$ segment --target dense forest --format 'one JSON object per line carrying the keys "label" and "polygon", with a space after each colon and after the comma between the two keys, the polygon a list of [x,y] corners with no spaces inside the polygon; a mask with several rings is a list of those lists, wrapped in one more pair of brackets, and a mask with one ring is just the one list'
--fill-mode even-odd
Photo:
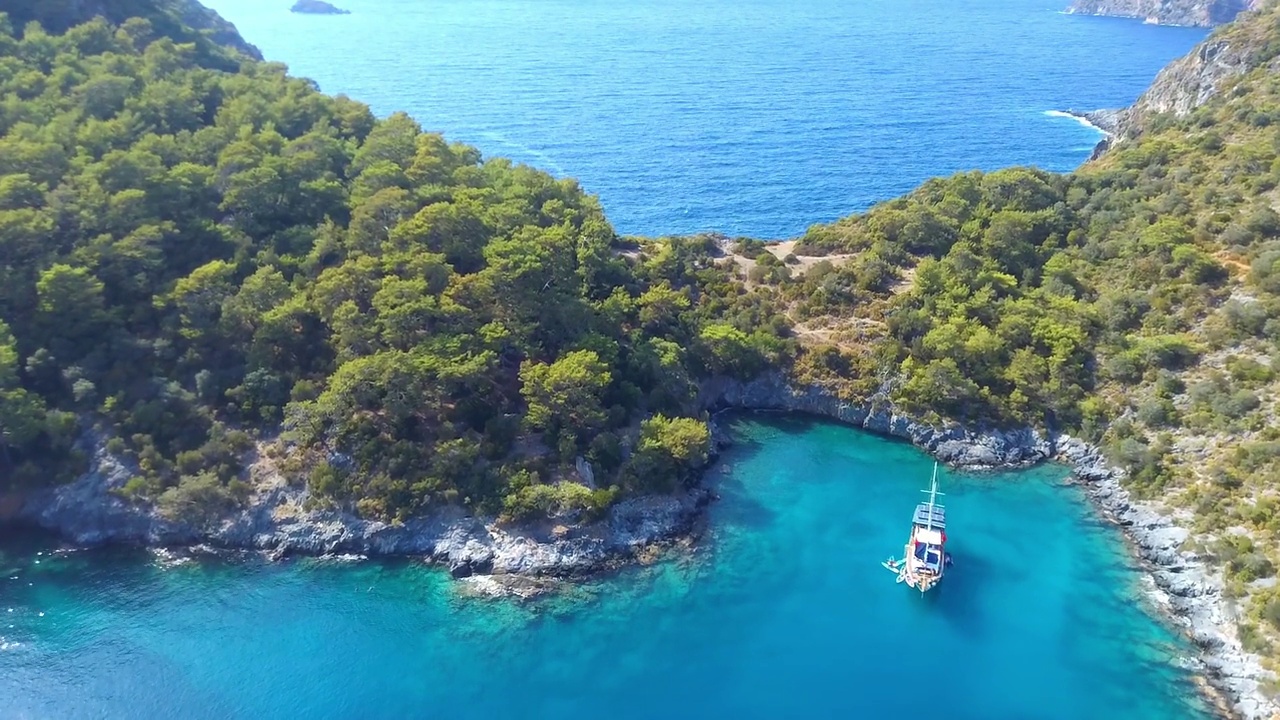
{"label": "dense forest", "polygon": [[[788,345],[709,258],[705,239],[667,241],[640,260],[632,260],[593,199],[571,182],[447,143],[402,114],[379,121],[359,102],[320,94],[311,83],[214,45],[177,42],[136,17],[116,27],[99,18],[52,36],[33,23],[20,30],[0,22],[0,393],[6,482],[17,487],[57,481],[82,467],[73,447],[86,424],[98,424],[112,436],[110,449],[134,456],[141,471],[124,493],[181,515],[233,505],[248,490],[241,478],[244,455],[283,426],[294,471],[309,478],[315,496],[393,519],[445,502],[516,514],[605,507],[618,494],[664,490],[691,476],[709,455],[708,429],[695,404],[695,378],[712,373],[749,373],[789,352]],[[605,481],[596,488],[557,480],[582,455]]]}
{"label": "dense forest", "polygon": [[[1266,10],[1214,35],[1253,48],[1247,72],[1190,115],[1142,117],[1139,132],[1072,175],[1020,168],[931,180],[909,195],[807,233],[781,254],[775,244],[711,237],[643,239],[616,236],[596,200],[573,183],[451,143],[400,114],[379,120],[355,100],[320,94],[312,84],[217,41],[217,25],[193,32],[173,4],[137,1],[150,11],[43,30],[32,7],[0,24],[0,463],[7,486],[29,487],[68,479],[84,467],[76,442],[94,429],[140,468],[122,494],[176,516],[198,519],[236,505],[249,493],[244,462],[267,447],[286,448],[284,466],[317,500],[373,517],[398,519],[449,503],[511,517],[599,511],[622,496],[672,490],[696,477],[712,445],[697,385],[712,375],[749,379],[771,370],[858,402],[879,396],[922,418],[1068,431],[1098,443],[1128,472],[1131,488],[1191,518],[1199,549],[1224,565],[1231,593],[1249,600],[1242,640],[1253,651],[1280,653],[1280,591],[1272,582],[1280,556],[1280,437],[1275,418],[1280,344],[1280,78],[1268,66],[1280,52],[1280,10]],[[579,457],[592,464],[594,483],[573,471]]]}

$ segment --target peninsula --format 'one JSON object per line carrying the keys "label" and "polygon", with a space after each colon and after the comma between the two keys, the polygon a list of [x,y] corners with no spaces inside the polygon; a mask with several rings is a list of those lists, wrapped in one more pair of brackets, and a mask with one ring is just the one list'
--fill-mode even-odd
{"label": "peninsula", "polygon": [[[710,497],[700,480],[718,445],[713,412],[720,407],[775,408],[819,414],[911,441],[945,461],[970,467],[1020,465],[1056,458],[1072,465],[1103,511],[1124,526],[1205,654],[1210,678],[1247,718],[1275,713],[1275,667],[1280,658],[1280,433],[1276,429],[1280,327],[1280,144],[1276,143],[1280,9],[1246,13],[1168,69],[1117,126],[1115,143],[1074,174],[1020,168],[931,179],[909,194],[780,244],[719,237],[622,238],[614,232],[598,202],[577,185],[428,133],[404,113],[380,119],[355,100],[325,95],[238,42],[187,25],[188,3],[138,0],[134,17],[60,17],[40,3],[19,5],[0,28],[7,63],[0,93],[24,99],[0,123],[0,223],[5,241],[0,290],[0,505],[9,520],[46,526],[80,542],[200,543],[302,553],[410,554],[433,558],[472,583],[592,572],[629,558],[646,545],[689,533]],[[54,34],[26,31],[31,20],[49,24]]]}
{"label": "peninsula", "polygon": [[1239,13],[1256,8],[1261,4],[1259,0],[1074,0],[1068,8],[1068,13],[1134,18],[1153,24],[1210,27],[1233,21]]}

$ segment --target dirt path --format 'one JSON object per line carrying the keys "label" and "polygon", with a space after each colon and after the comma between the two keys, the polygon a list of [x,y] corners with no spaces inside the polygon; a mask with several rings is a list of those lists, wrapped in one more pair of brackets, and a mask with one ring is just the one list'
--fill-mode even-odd
{"label": "dirt path", "polygon": [[[857,254],[834,254],[823,256],[809,256],[795,255],[796,262],[787,264],[795,277],[802,276],[821,261],[829,261],[835,266],[839,266],[851,260]],[[794,255],[794,249],[797,244],[796,239],[768,245],[767,250],[780,260],[784,260],[789,255]]]}

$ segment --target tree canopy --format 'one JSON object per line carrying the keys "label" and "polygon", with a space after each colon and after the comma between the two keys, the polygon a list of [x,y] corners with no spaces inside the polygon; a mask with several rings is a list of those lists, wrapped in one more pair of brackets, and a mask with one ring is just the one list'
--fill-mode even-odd
{"label": "tree canopy", "polygon": [[[169,5],[141,3],[155,11],[45,30],[37,23],[0,23],[0,415],[6,483],[14,486],[53,482],[78,470],[71,447],[83,423],[102,423],[142,470],[126,487],[127,496],[191,518],[238,501],[245,449],[281,430],[296,449],[289,464],[320,499],[376,516],[399,517],[454,502],[487,512],[597,508],[617,495],[559,489],[579,456],[591,459],[604,486],[623,486],[622,465],[648,437],[641,424],[656,411],[705,429],[696,400],[696,377],[748,358],[767,335],[775,351],[786,329],[762,329],[754,316],[726,326],[711,319],[742,301],[727,272],[711,263],[703,240],[648,241],[651,250],[639,259],[627,255],[596,201],[574,183],[448,142],[401,113],[380,120],[348,97],[328,97],[278,64],[257,62],[212,44],[207,33],[171,32]],[[685,452],[662,468],[674,482],[707,457]],[[52,7],[18,8],[20,20],[49,20]]]}

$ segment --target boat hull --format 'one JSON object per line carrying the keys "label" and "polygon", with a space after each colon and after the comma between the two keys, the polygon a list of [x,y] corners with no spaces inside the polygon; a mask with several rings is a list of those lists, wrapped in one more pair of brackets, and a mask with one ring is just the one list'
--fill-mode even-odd
{"label": "boat hull", "polygon": [[914,575],[907,573],[904,578],[904,583],[910,587],[918,590],[923,593],[931,590],[939,584],[941,578],[937,576],[925,575]]}
{"label": "boat hull", "polygon": [[904,549],[906,559],[902,568],[903,582],[909,586],[922,592],[927,592],[937,586],[942,578],[942,573],[925,567],[920,563],[914,560],[912,552],[912,544],[908,543]]}

